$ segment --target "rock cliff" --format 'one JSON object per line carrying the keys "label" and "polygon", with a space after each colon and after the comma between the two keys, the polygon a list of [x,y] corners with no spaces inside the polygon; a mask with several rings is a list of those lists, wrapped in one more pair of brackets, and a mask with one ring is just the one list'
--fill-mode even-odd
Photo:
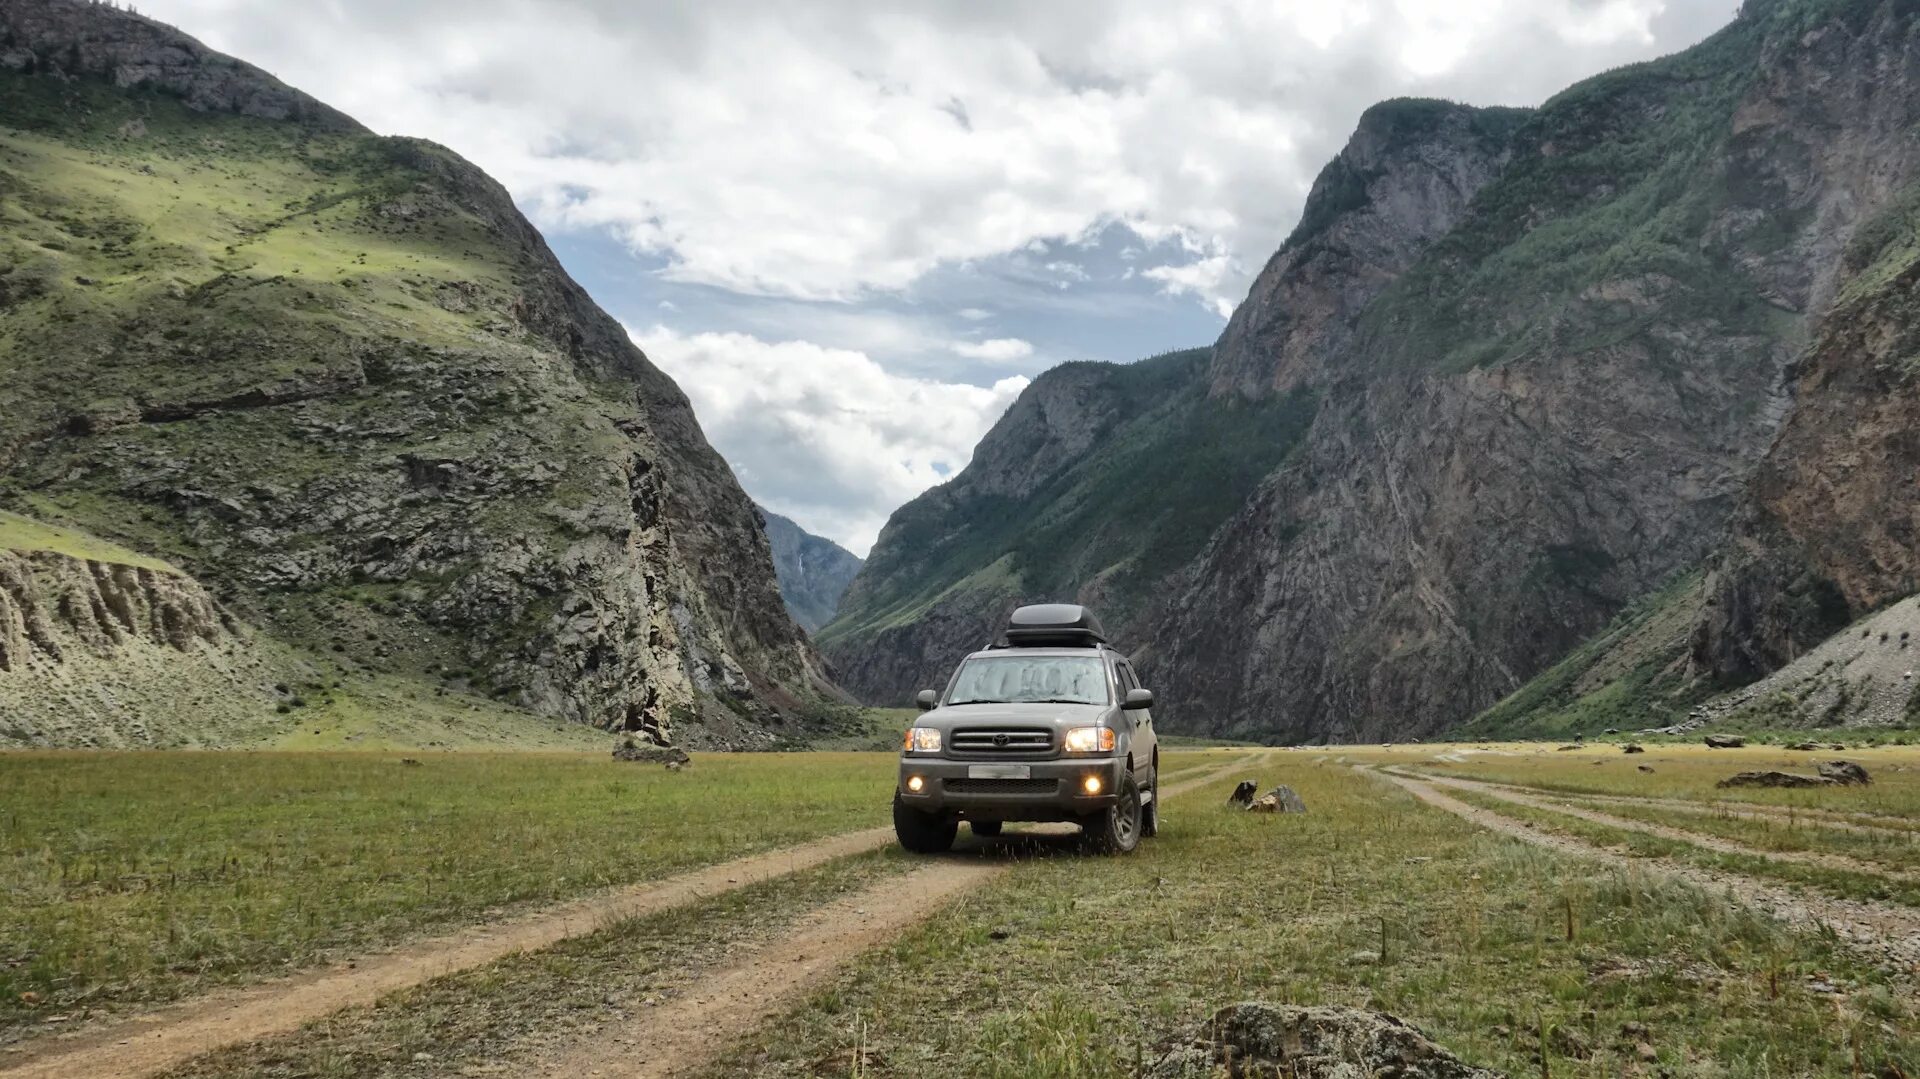
{"label": "rock cliff", "polygon": [[800,626],[810,632],[816,631],[832,619],[847,587],[862,565],[862,560],[830,540],[808,533],[791,520],[761,508],[764,523],[782,596],[789,612]]}

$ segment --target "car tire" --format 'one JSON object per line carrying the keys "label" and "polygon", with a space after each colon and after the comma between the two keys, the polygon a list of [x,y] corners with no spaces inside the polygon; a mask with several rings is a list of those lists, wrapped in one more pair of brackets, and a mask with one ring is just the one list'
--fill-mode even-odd
{"label": "car tire", "polygon": [[1147,788],[1153,795],[1143,808],[1140,834],[1144,838],[1156,837],[1159,831],[1160,815],[1160,795],[1156,768],[1151,775]]}
{"label": "car tire", "polygon": [[893,818],[896,835],[902,847],[911,852],[922,854],[940,853],[950,849],[957,835],[957,821],[952,815],[943,813],[929,813],[904,805],[897,791],[893,804]]}
{"label": "car tire", "polygon": [[1084,821],[1083,838],[1090,849],[1100,854],[1127,854],[1136,849],[1142,836],[1143,808],[1140,801],[1138,784],[1130,774],[1123,774],[1114,805]]}
{"label": "car tire", "polygon": [[997,837],[1001,835],[1003,830],[1003,822],[998,820],[977,820],[969,822],[970,831],[976,836],[987,838]]}

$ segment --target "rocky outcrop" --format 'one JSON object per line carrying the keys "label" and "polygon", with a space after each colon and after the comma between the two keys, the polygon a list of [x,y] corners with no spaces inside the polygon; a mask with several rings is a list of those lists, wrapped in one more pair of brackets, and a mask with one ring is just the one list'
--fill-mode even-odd
{"label": "rocky outcrop", "polygon": [[122,89],[160,91],[177,97],[190,108],[276,120],[291,120],[341,131],[365,131],[356,121],[285,85],[262,70],[214,51],[168,25],[92,0],[10,0],[0,11],[0,67],[58,77],[99,77]]}
{"label": "rocky outcrop", "polygon": [[789,612],[800,626],[810,632],[816,631],[832,619],[848,586],[861,567],[863,561],[830,540],[808,533],[788,518],[760,508],[782,597]]}
{"label": "rocky outcrop", "polygon": [[[2,309],[15,371],[0,389],[0,496],[70,502],[70,516],[96,533],[153,541],[261,630],[352,672],[411,676],[574,722],[706,745],[763,745],[767,729],[830,690],[817,656],[783,608],[759,514],[700,430],[686,397],[572,281],[502,187],[453,153],[420,140],[378,138],[309,105],[263,75],[132,13],[71,0],[38,0],[4,9],[14,50],[78,59],[0,69],[43,137],[82,139],[111,184],[42,185],[31,168],[4,174],[12,218],[0,260],[35,272],[41,290]],[[204,210],[222,229],[156,242],[142,217],[158,204]],[[237,201],[220,177],[238,154],[279,156],[258,190]],[[35,270],[57,248],[65,266],[57,275]],[[17,154],[52,154],[43,143],[20,143]],[[167,94],[132,94],[154,78]],[[216,167],[177,168],[179,154]],[[137,120],[144,135],[113,137]]]}
{"label": "rocky outcrop", "polygon": [[1373,1076],[1431,1079],[1500,1079],[1501,1073],[1468,1065],[1402,1020],[1385,1013],[1338,1007],[1309,1007],[1248,1002],[1221,1008],[1201,1027],[1165,1048],[1142,1074],[1159,1079],[1194,1079],[1221,1074],[1249,1077],[1284,1076],[1293,1079],[1360,1079]]}
{"label": "rocky outcrop", "polygon": [[[135,747],[168,744],[201,744],[237,729],[258,730],[273,714],[272,675],[263,675],[250,648],[250,634],[197,581],[174,572],[41,550],[0,550],[0,744]],[[192,714],[193,734],[174,737],[164,717]]]}
{"label": "rocky outcrop", "polygon": [[1883,286],[1841,304],[1827,320],[1820,338],[1795,368],[1795,408],[1754,475],[1709,588],[1709,601],[1694,641],[1697,660],[1726,680],[1747,681],[1792,663],[1859,618],[1920,590],[1920,373],[1911,364],[1920,343],[1920,306],[1914,302],[1920,262],[1901,269]]}
{"label": "rocky outcrop", "polygon": [[1317,176],[1297,228],[1263,269],[1218,341],[1208,375],[1211,393],[1263,397],[1327,377],[1326,364],[1351,344],[1357,316],[1380,291],[1406,271],[1428,246],[1455,226],[1475,196],[1506,166],[1514,133],[1531,110],[1479,109],[1432,100],[1403,99],[1381,103],[1364,112],[1346,147]]}
{"label": "rocky outcrop", "polygon": [[0,549],[0,674],[60,664],[72,648],[82,648],[106,658],[133,640],[188,653],[199,645],[217,643],[230,634],[231,626],[209,594],[192,580],[139,567],[78,559],[46,552],[22,553]]}

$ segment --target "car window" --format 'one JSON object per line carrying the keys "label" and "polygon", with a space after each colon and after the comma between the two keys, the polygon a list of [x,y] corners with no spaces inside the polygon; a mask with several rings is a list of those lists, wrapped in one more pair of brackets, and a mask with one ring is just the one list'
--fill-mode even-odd
{"label": "car window", "polygon": [[1122,688],[1128,690],[1141,687],[1129,664],[1125,663],[1116,664],[1120,677]]}
{"label": "car window", "polygon": [[1103,663],[1098,657],[1005,655],[969,658],[961,665],[947,698],[946,704],[1038,702],[1104,704],[1110,699]]}

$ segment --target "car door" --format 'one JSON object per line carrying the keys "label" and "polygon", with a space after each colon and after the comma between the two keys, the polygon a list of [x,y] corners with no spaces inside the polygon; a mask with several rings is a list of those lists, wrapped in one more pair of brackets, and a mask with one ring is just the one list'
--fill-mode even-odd
{"label": "car door", "polygon": [[[1154,753],[1157,740],[1153,727],[1150,708],[1121,714],[1130,717],[1132,733],[1131,747],[1137,775],[1143,775],[1153,767]],[[1141,687],[1129,661],[1120,661],[1116,666],[1120,681],[1122,699],[1129,690]]]}

